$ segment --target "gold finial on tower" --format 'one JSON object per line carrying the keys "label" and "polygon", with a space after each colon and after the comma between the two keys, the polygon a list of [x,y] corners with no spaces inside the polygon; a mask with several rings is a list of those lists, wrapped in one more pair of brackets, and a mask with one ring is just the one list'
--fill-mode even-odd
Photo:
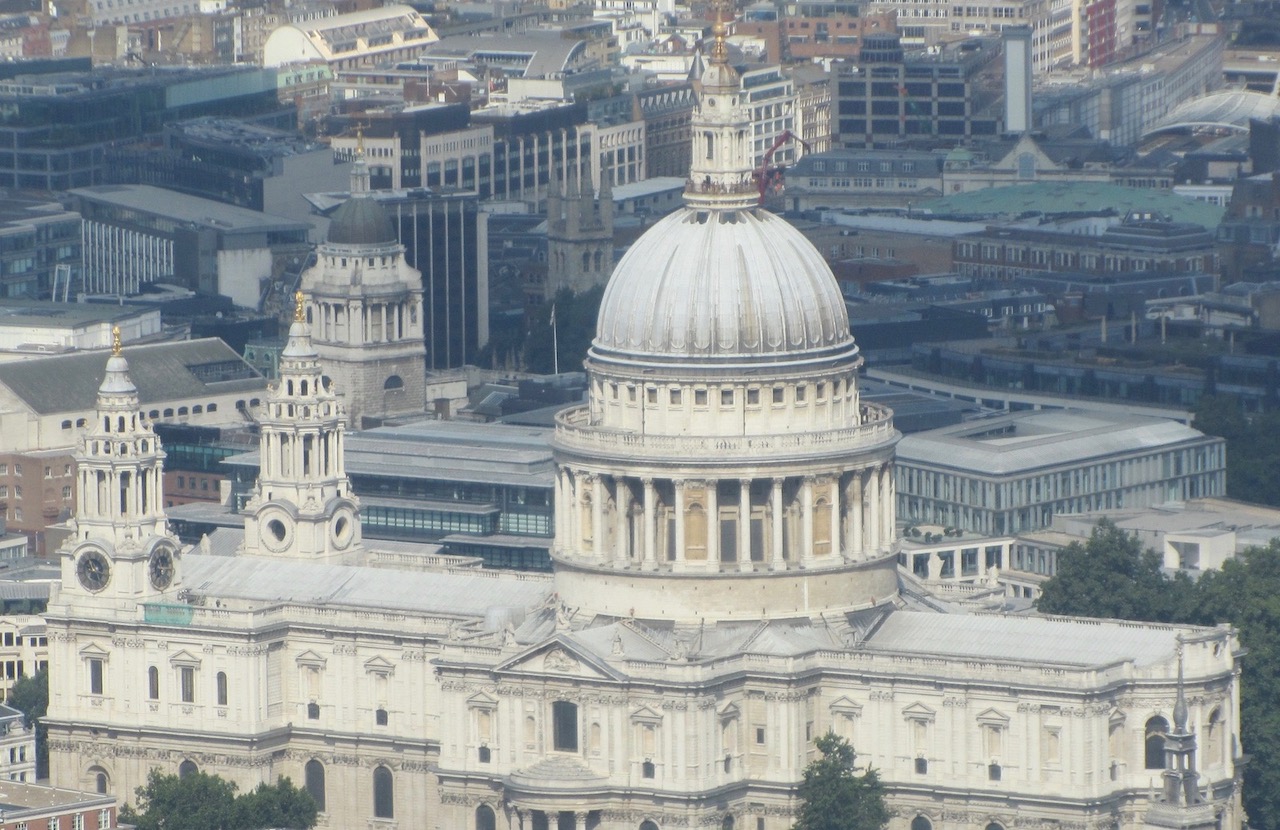
{"label": "gold finial on tower", "polygon": [[119,326],[117,325],[112,327],[112,355],[117,357],[122,355],[122,347],[121,332]]}
{"label": "gold finial on tower", "polygon": [[295,294],[295,309],[294,322],[305,322],[306,318],[305,313],[305,297],[302,291],[298,290]]}
{"label": "gold finial on tower", "polygon": [[726,40],[727,32],[727,26],[725,18],[725,0],[713,0],[713,6],[715,17],[712,29],[713,41],[711,52],[711,58],[714,63],[721,64],[727,63],[728,53]]}
{"label": "gold finial on tower", "polygon": [[356,150],[358,157],[364,158],[363,129],[363,125],[357,122],[356,129],[357,146]]}

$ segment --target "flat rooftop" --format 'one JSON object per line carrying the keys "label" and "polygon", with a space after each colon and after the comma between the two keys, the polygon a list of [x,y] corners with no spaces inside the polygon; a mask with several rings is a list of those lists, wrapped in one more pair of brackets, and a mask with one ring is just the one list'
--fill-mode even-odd
{"label": "flat rooftop", "polygon": [[226,233],[289,230],[309,231],[311,227],[309,223],[226,204],[149,185],[101,185],[70,190],[70,194],[92,201],[106,203],[139,211],[144,214],[165,216],[178,224],[188,223]]}
{"label": "flat rooftop", "polygon": [[900,464],[957,470],[971,475],[1014,476],[1063,465],[1086,463],[1092,459],[1154,451],[1208,438],[1203,433],[1176,421],[1144,416],[1113,416],[1093,411],[1073,410],[1023,412],[970,422],[906,436],[897,447],[897,459]]}
{"label": "flat rooftop", "polygon": [[76,327],[101,323],[112,323],[157,313],[155,309],[138,306],[124,306],[94,303],[65,303],[8,298],[0,302],[0,326],[29,328],[34,327]]}
{"label": "flat rooftop", "polygon": [[[348,474],[423,480],[438,480],[545,488],[553,487],[554,471],[550,441],[553,430],[539,427],[452,421],[423,420],[400,426],[388,426],[349,434],[346,441],[345,460]],[[240,466],[259,466],[259,455],[257,451],[229,457],[223,463]],[[448,509],[459,509],[451,502]]]}
{"label": "flat rooftop", "polygon": [[91,808],[114,807],[118,803],[114,795],[104,795],[5,780],[0,782],[0,809],[5,815],[6,821],[22,818],[24,814],[62,807]]}

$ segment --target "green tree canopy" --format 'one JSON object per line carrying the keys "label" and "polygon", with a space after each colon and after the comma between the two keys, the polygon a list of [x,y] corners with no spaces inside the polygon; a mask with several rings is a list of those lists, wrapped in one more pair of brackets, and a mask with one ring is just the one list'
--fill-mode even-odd
{"label": "green tree canopy", "polygon": [[[1073,543],[1058,554],[1057,575],[1042,586],[1043,593],[1036,603],[1039,610],[1048,614],[1077,615],[1143,621],[1173,621],[1182,615],[1179,606],[1188,599],[1184,593],[1170,590],[1171,580],[1163,573],[1161,557],[1153,551],[1143,549],[1137,537],[1118,528],[1108,519],[1098,523],[1085,543]],[[1190,582],[1183,576],[1177,579],[1180,589],[1189,590]]]}
{"label": "green tree canopy", "polygon": [[1246,418],[1237,399],[1228,395],[1201,396],[1196,408],[1193,426],[1205,433],[1224,438],[1227,443],[1226,472],[1226,488],[1228,496],[1256,503],[1280,506],[1280,413],[1270,412]]}
{"label": "green tree canopy", "polygon": [[146,786],[136,789],[137,807],[125,806],[120,812],[120,822],[135,824],[139,830],[177,830],[265,830],[269,828],[288,828],[292,830],[310,830],[318,819],[316,805],[310,794],[293,786],[289,778],[282,778],[274,785],[261,784],[253,791],[237,796],[235,784],[218,776],[196,771],[183,776],[164,774],[152,768]]}
{"label": "green tree canopy", "polygon": [[1256,830],[1280,830],[1280,540],[1273,540],[1267,548],[1252,548],[1225,563],[1221,571],[1207,571],[1195,583],[1181,573],[1171,579],[1160,572],[1158,555],[1142,549],[1138,540],[1105,521],[1100,522],[1085,545],[1072,544],[1059,555],[1057,574],[1045,583],[1037,607],[1047,613],[1204,625],[1230,624],[1238,630],[1241,644],[1247,653],[1241,663],[1241,746],[1238,751],[1250,757],[1243,769],[1244,803],[1250,826]]}
{"label": "green tree canopy", "polygon": [[48,762],[47,729],[43,721],[47,711],[49,696],[49,679],[47,670],[42,670],[31,676],[20,678],[15,682],[6,701],[7,705],[22,712],[27,726],[35,726],[36,750],[36,775],[39,780],[48,777]]}
{"label": "green tree canopy", "polygon": [[859,775],[855,767],[856,756],[853,748],[847,741],[831,732],[816,739],[815,744],[821,755],[807,766],[799,790],[800,814],[792,830],[881,830],[888,821],[889,815],[884,799],[884,788],[876,772],[869,767]]}

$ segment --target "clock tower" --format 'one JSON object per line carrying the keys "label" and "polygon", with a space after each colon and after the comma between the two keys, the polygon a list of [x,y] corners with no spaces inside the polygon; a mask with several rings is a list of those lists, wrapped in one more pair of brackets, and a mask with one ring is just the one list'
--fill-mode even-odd
{"label": "clock tower", "polygon": [[140,601],[175,595],[180,587],[177,566],[180,549],[178,540],[168,532],[163,508],[162,487],[162,466],[165,455],[149,422],[141,415],[136,388],[130,378],[117,327],[113,332],[113,348],[99,389],[95,414],[79,443],[76,456],[78,481],[77,508],[72,525],[74,532],[62,549],[62,590],[95,594],[108,593],[124,599]]}
{"label": "clock tower", "polygon": [[279,378],[269,390],[258,416],[260,427],[260,473],[255,493],[247,504],[243,552],[250,555],[281,557],[341,564],[354,562],[361,547],[359,507],[344,469],[345,412],[322,370],[306,318],[306,301],[302,292],[297,292],[295,317],[280,361]]}

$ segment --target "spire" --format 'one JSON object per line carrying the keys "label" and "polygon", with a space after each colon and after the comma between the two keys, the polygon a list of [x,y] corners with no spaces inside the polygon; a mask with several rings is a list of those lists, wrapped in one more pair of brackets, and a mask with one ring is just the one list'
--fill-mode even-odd
{"label": "spire", "polygon": [[[300,290],[295,293],[295,309],[294,318],[290,328],[287,343],[281,354],[282,358],[290,358],[295,364],[299,361],[306,363],[309,370],[319,357],[311,340],[311,334],[306,315],[306,301],[304,293]],[[285,367],[282,363],[282,372]]]}
{"label": "spire", "polygon": [[692,165],[685,193],[686,205],[698,209],[739,210],[752,208],[759,198],[753,179],[755,161],[752,145],[751,117],[739,75],[729,62],[725,0],[716,0],[709,61],[702,74],[700,95],[692,120]]}
{"label": "spire", "polygon": [[1188,718],[1188,708],[1185,696],[1183,655],[1184,647],[1182,637],[1178,634],[1177,645],[1178,673],[1177,678],[1177,696],[1173,712],[1174,728],[1177,734],[1185,734]]}
{"label": "spire", "polygon": [[366,160],[363,139],[363,125],[357,123],[356,132],[357,142],[355,158],[351,171],[350,190],[353,196],[369,192],[370,188],[369,179],[369,172]]}
{"label": "spire", "polygon": [[119,551],[150,535],[166,535],[162,493],[162,465],[164,454],[150,424],[141,413],[137,389],[130,377],[128,362],[124,356],[118,326],[113,331],[113,346],[98,393],[94,416],[80,442],[76,456],[79,480],[76,510],[77,540],[109,540]]}
{"label": "spire", "polygon": [[119,326],[114,326],[112,330],[113,338],[111,356],[107,361],[105,375],[99,389],[98,404],[100,409],[106,407],[114,410],[123,405],[125,409],[136,408],[137,400],[137,390],[128,373],[129,367],[127,361],[124,357]]}

